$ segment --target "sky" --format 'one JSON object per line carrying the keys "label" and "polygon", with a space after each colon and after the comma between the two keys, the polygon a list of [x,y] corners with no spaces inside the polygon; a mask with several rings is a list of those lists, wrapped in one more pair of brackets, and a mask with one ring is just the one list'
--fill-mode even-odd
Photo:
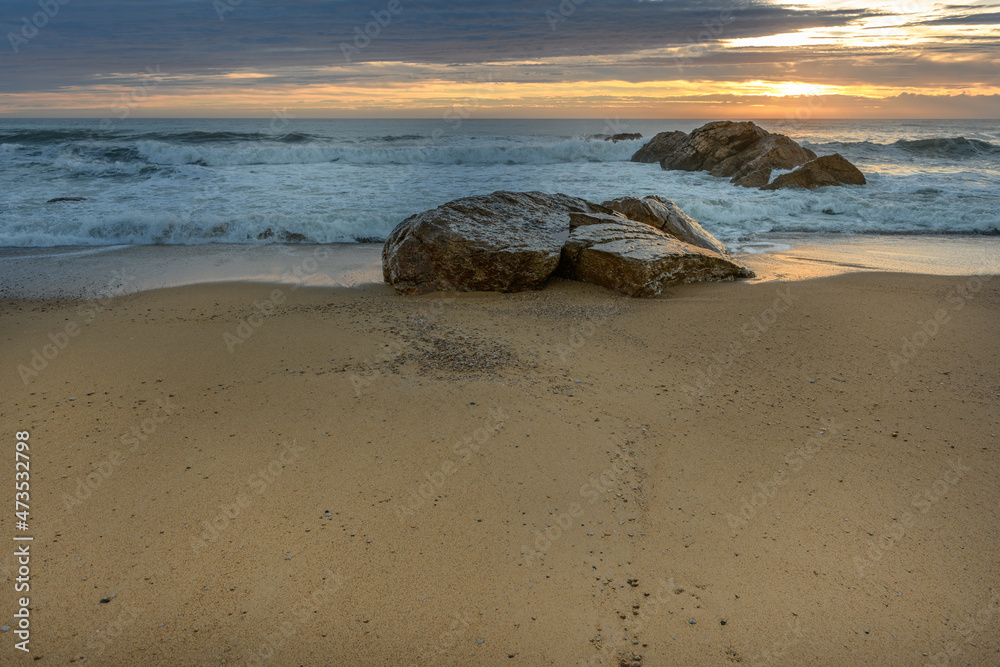
{"label": "sky", "polygon": [[445,113],[484,117],[561,118],[1000,118],[1000,0],[960,3],[866,0],[289,0],[0,0],[0,115],[22,117],[438,117]]}

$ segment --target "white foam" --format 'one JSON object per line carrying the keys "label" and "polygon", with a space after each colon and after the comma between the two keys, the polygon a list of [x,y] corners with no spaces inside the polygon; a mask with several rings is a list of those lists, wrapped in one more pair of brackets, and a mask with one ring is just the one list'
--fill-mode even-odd
{"label": "white foam", "polygon": [[209,166],[281,165],[341,162],[356,165],[408,165],[431,164],[450,165],[473,164],[481,165],[552,164],[583,162],[608,162],[628,160],[642,142],[634,141],[616,143],[603,141],[568,140],[554,143],[530,145],[501,145],[491,144],[451,146],[428,143],[410,146],[384,146],[378,145],[350,146],[314,143],[305,145],[242,143],[234,145],[179,145],[156,141],[142,141],[137,143],[138,150],[151,164],[176,165],[199,164]]}
{"label": "white foam", "polygon": [[[335,123],[302,128],[311,143],[284,143],[265,136],[257,141],[247,139],[260,131],[248,125],[230,139],[199,142],[191,130],[230,130],[229,123],[218,121],[145,124],[140,132],[95,138],[91,131],[55,136],[48,144],[38,139],[0,146],[0,191],[5,195],[0,214],[0,244],[21,246],[222,243],[273,244],[289,236],[321,244],[383,239],[405,217],[457,198],[499,190],[560,192],[598,202],[624,195],[658,195],[671,199],[725,243],[752,242],[758,235],[772,232],[934,234],[985,232],[1000,228],[1000,156],[989,161],[920,156],[892,144],[901,137],[895,127],[859,124],[848,133],[815,134],[814,145],[829,153],[835,141],[843,141],[845,156],[856,161],[869,178],[868,186],[767,192],[734,187],[727,181],[698,172],[662,171],[657,165],[630,163],[629,158],[644,141],[610,142],[584,139],[587,133],[542,123],[537,136],[534,125],[518,124],[517,132],[453,133],[431,143],[432,127],[386,120],[355,131]],[[86,201],[69,204],[45,204],[50,198],[85,197]],[[982,139],[1000,145],[984,124]],[[872,126],[880,131],[865,143]],[[965,127],[965,137],[979,136]]]}
{"label": "white foam", "polygon": [[116,246],[102,246],[97,248],[77,249],[70,249],[63,252],[56,252],[45,254],[35,254],[15,256],[10,256],[6,258],[9,261],[26,260],[49,259],[56,258],[61,259],[92,255],[105,253],[123,249],[130,246],[125,245],[120,245]]}

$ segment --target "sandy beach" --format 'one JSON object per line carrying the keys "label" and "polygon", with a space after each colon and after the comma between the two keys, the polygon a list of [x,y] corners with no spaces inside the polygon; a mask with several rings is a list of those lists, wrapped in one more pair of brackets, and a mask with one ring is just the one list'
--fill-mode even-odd
{"label": "sandy beach", "polygon": [[0,60],[0,433],[6,464],[0,475],[0,665],[332,667],[1000,666],[1000,1],[556,0],[549,2],[166,2],[0,2],[5,54]]}
{"label": "sandy beach", "polygon": [[[537,293],[398,296],[386,285],[341,288],[243,282],[178,287],[86,300],[0,300],[0,335],[6,380],[0,393],[6,442],[29,430],[32,490],[30,613],[32,657],[44,664],[368,664],[443,665],[996,664],[1000,659],[998,391],[1000,380],[1000,281],[987,277],[859,273],[802,281],[707,284],[672,289],[664,299],[632,300],[586,284],[560,281]],[[11,612],[0,640],[13,644],[18,621]],[[1,562],[9,582],[19,567],[11,551]],[[16,611],[17,595],[7,586],[3,609]],[[5,535],[17,534],[9,512],[0,519]],[[13,458],[6,495],[13,504]]]}

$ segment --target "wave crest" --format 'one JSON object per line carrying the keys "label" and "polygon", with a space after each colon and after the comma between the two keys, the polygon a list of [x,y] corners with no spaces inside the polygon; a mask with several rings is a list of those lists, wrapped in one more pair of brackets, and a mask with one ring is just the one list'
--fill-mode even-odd
{"label": "wave crest", "polygon": [[903,138],[888,145],[870,141],[842,142],[832,142],[814,145],[820,152],[841,151],[870,158],[880,158],[894,155],[901,157],[900,153],[910,160],[915,157],[934,158],[942,158],[956,160],[982,158],[992,158],[1000,155],[1000,146],[987,141],[962,137],[939,137],[933,138],[907,140]]}
{"label": "wave crest", "polygon": [[137,145],[138,153],[150,163],[160,165],[235,166],[265,164],[280,165],[340,162],[357,165],[393,165],[426,164],[456,165],[527,164],[533,165],[581,162],[609,162],[628,161],[635,149],[626,143],[594,142],[570,140],[546,145],[472,146],[443,146],[439,145],[387,147],[383,146],[350,146],[315,143],[300,145],[282,145],[267,143],[239,143],[229,146],[209,146],[179,145],[158,141],[140,141]]}
{"label": "wave crest", "polygon": [[989,142],[975,139],[967,139],[963,137],[943,137],[937,138],[914,140],[900,140],[892,144],[907,152],[932,157],[946,157],[950,158],[963,157],[976,157],[1000,154],[1000,147]]}

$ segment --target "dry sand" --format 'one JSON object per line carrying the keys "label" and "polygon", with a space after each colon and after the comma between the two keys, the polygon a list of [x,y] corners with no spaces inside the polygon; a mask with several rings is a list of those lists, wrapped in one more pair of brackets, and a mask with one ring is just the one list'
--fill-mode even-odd
{"label": "dry sand", "polygon": [[[243,283],[174,288],[85,303],[0,300],[0,340],[5,378],[0,397],[5,443],[29,429],[32,473],[31,652],[41,664],[514,665],[626,664],[641,655],[641,665],[799,664],[997,664],[1000,660],[1000,424],[1000,280],[884,274],[855,274],[802,282],[688,286],[657,300],[630,300],[584,284],[559,282],[539,294],[400,297],[384,286],[338,290]],[[18,372],[50,339],[69,343],[24,383]],[[6,557],[0,622],[14,626],[13,556]],[[20,657],[11,631],[0,634],[0,661]],[[5,503],[13,506],[13,444],[8,444]],[[11,510],[0,516],[4,539],[16,534]],[[257,320],[255,303],[273,313]]]}

